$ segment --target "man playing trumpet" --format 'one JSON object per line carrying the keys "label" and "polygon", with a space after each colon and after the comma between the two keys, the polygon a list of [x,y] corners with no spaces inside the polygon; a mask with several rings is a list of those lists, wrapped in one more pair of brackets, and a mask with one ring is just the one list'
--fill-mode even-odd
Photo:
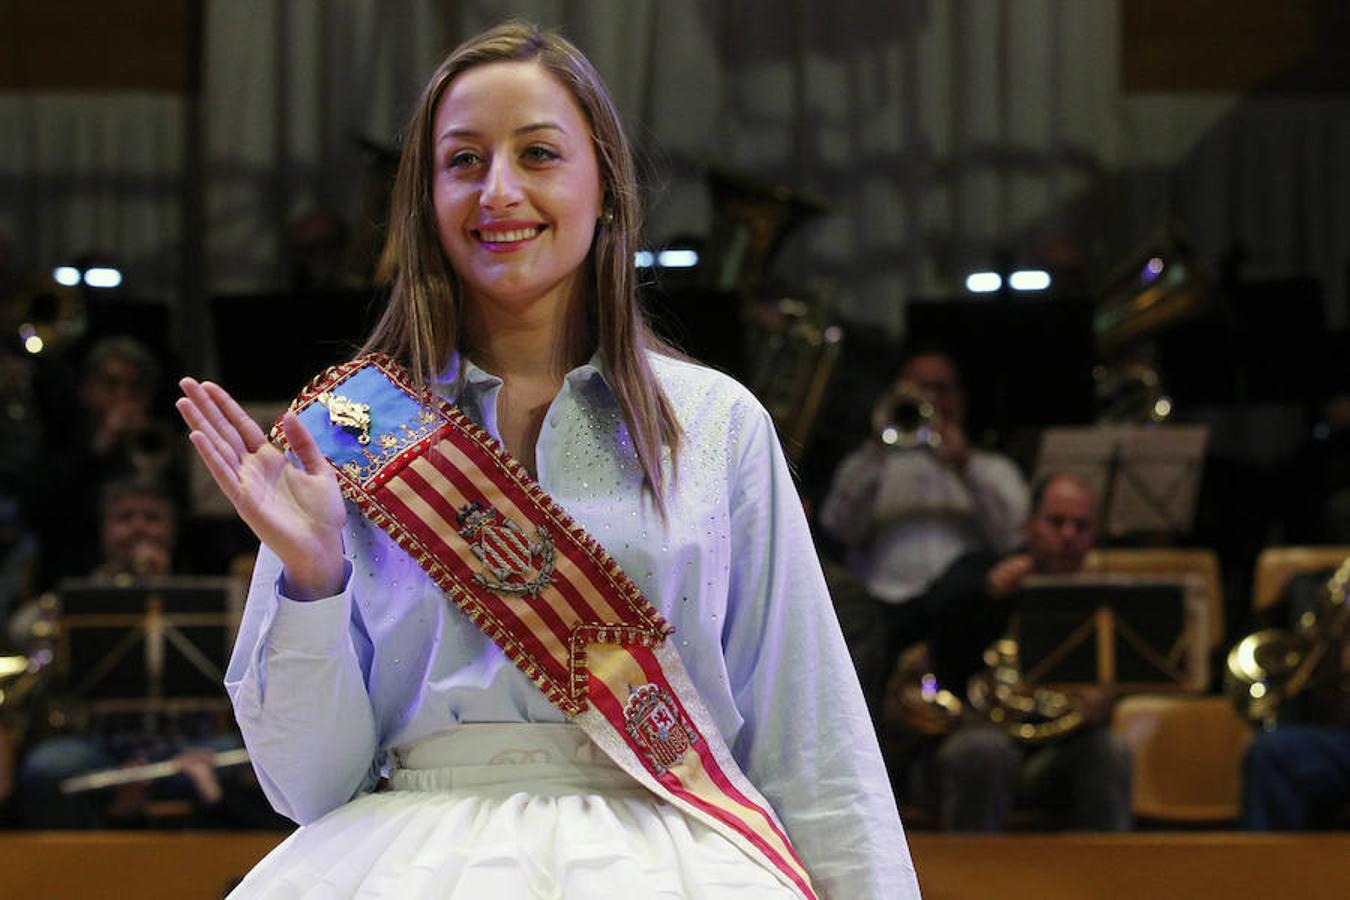
{"label": "man playing trumpet", "polygon": [[874,433],[839,466],[819,516],[824,528],[847,548],[847,568],[862,581],[874,603],[876,625],[854,630],[844,623],[869,708],[877,721],[886,682],[900,653],[909,644],[922,639],[930,624],[922,614],[927,605],[917,601],[934,578],[958,557],[973,550],[1006,551],[1013,548],[1028,507],[1028,489],[1015,463],[1000,454],[971,448],[963,429],[965,398],[957,366],[946,352],[929,348],[916,348],[905,354],[894,385],[877,401]]}

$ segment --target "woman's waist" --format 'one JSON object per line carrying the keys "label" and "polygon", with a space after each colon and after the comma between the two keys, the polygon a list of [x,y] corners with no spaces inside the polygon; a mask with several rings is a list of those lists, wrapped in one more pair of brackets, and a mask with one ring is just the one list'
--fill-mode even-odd
{"label": "woman's waist", "polygon": [[623,789],[644,790],[635,780],[620,769],[580,727],[569,723],[510,723],[465,724],[392,748],[389,785],[396,790],[438,791],[505,786],[539,792],[564,792]]}

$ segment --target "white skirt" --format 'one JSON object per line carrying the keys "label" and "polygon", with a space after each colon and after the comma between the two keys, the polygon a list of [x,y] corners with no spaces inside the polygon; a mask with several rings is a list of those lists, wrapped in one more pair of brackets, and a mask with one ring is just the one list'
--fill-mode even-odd
{"label": "white skirt", "polygon": [[611,762],[578,727],[568,724],[488,724],[463,726],[394,751],[398,767],[389,775],[392,790],[361,796],[294,833],[262,860],[230,895],[230,900],[364,898],[486,900],[603,898],[607,900],[781,900],[795,895],[773,875],[718,833],[651,794]]}

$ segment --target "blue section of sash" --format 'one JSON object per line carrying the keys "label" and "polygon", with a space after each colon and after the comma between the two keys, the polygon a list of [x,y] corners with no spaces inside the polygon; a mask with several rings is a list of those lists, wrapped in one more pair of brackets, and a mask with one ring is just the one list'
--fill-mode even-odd
{"label": "blue section of sash", "polygon": [[353,401],[369,405],[371,420],[369,432],[371,440],[366,446],[357,442],[358,433],[330,422],[328,409],[315,400],[299,414],[299,420],[315,439],[321,451],[337,468],[351,462],[364,466],[370,464],[370,454],[379,453],[380,436],[392,433],[402,445],[406,440],[406,431],[400,426],[416,429],[420,407],[415,399],[395,384],[376,367],[368,365],[329,389],[329,393],[339,395]]}

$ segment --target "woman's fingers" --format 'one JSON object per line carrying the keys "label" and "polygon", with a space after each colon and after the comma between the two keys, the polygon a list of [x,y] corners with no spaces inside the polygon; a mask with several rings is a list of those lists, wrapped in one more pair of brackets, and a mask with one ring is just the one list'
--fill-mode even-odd
{"label": "woman's fingers", "polygon": [[197,451],[215,482],[232,504],[236,504],[239,487],[237,469],[224,460],[220,452],[208,436],[202,432],[195,430],[189,434],[189,440]]}
{"label": "woman's fingers", "polygon": [[218,385],[207,381],[202,386],[240,436],[248,452],[253,452],[260,448],[267,440],[265,433],[253,418],[249,416],[231,395]]}
{"label": "woman's fingers", "polygon": [[187,399],[191,400],[197,413],[200,425],[196,422],[189,422],[194,428],[214,435],[218,444],[222,442],[229,447],[238,462],[249,452],[245,442],[238,429],[226,416],[219,406],[217,399],[207,390],[207,386],[191,378],[182,378],[179,383]]}
{"label": "woman's fingers", "polygon": [[[241,462],[233,447],[219,436],[213,426],[200,411],[197,405],[185,397],[176,401],[175,407],[190,429],[189,438],[201,454],[203,446],[209,445],[213,448],[220,463],[232,472],[237,470]],[[196,438],[200,438],[203,443],[199,444]]]}
{"label": "woman's fingers", "polygon": [[326,470],[327,462],[322,452],[307,429],[300,423],[298,417],[288,410],[282,417],[282,427],[290,447],[306,473],[316,474]]}

